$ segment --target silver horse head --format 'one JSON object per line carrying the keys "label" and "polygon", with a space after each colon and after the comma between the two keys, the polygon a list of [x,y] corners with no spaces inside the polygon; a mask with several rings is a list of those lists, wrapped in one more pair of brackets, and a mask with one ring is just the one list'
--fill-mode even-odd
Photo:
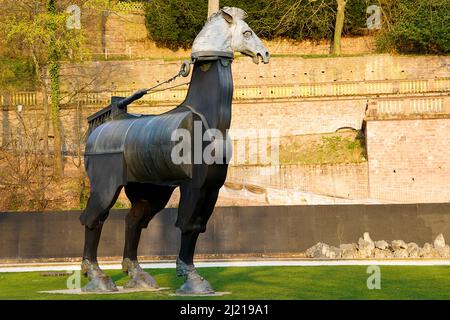
{"label": "silver horse head", "polygon": [[265,63],[269,63],[270,55],[267,49],[255,33],[244,20],[247,16],[247,13],[241,9],[232,7],[223,7],[220,11],[215,13],[211,16],[195,39],[192,48],[192,55],[194,58],[218,55],[232,56],[235,51],[253,58],[253,62],[257,64],[262,60]]}

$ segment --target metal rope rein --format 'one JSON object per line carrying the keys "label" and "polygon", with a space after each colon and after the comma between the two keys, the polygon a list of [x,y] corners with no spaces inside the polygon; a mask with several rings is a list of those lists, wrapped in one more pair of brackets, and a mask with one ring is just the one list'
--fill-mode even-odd
{"label": "metal rope rein", "polygon": [[[177,74],[171,78],[148,89],[142,89],[147,91],[147,93],[164,84],[167,84],[175,80],[179,77],[182,76],[182,77],[186,77],[189,75],[190,71],[190,65],[192,63],[186,60],[187,61],[183,61],[183,62],[178,73],[179,74]],[[158,90],[158,92],[170,89],[171,87],[167,88],[166,88]],[[190,82],[187,82],[183,84],[187,84]]]}
{"label": "metal rope rein", "polygon": [[162,85],[167,84],[173,81],[179,77],[187,77],[190,73],[190,71],[192,62],[185,60],[182,64],[179,71],[176,75],[171,78],[160,83],[150,88],[140,90],[136,92],[130,96],[125,98],[120,101],[117,105],[120,109],[122,109],[131,103],[141,98],[145,95],[151,92],[159,92],[167,90],[184,85],[191,83],[188,82],[170,87],[154,91],[154,89],[159,87]]}

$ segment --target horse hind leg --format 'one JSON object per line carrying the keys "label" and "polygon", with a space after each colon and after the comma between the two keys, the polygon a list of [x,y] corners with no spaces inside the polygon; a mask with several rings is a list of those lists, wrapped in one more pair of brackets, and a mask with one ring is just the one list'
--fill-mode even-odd
{"label": "horse hind leg", "polygon": [[80,219],[85,226],[85,240],[83,256],[81,268],[82,272],[90,281],[82,290],[88,292],[103,292],[116,291],[118,290],[111,278],[104,273],[99,267],[97,259],[97,251],[104,221],[107,217],[110,209],[114,204],[120,192],[121,188],[120,186],[113,188],[104,188],[102,194],[97,193],[94,187],[91,191],[91,194],[88,201],[86,209]]}
{"label": "horse hind leg", "polygon": [[122,271],[128,275],[130,279],[124,286],[124,288],[155,289],[159,287],[154,279],[140,267],[137,257],[137,252],[142,230],[141,221],[145,219],[147,215],[151,214],[151,207],[149,202],[144,200],[132,200],[132,206],[126,218],[125,244],[122,265]]}
{"label": "horse hind leg", "polygon": [[138,247],[141,235],[142,229],[147,227],[148,224],[155,215],[163,209],[169,200],[174,188],[172,187],[157,186],[148,184],[141,184],[133,183],[125,187],[126,194],[132,203],[132,206],[126,218],[126,223],[125,242],[122,266],[122,270],[131,278],[124,286],[126,288],[135,288],[151,290],[159,287],[154,279],[140,267],[137,256]]}

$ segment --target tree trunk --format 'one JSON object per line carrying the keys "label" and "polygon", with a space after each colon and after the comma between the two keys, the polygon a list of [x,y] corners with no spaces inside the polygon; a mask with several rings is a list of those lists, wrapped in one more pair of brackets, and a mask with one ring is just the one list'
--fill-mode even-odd
{"label": "tree trunk", "polygon": [[48,157],[49,153],[49,138],[48,140],[49,132],[49,117],[48,94],[48,89],[47,74],[47,70],[44,66],[44,68],[42,68],[41,77],[41,88],[43,96],[43,120],[44,118],[43,127],[44,125],[43,130],[42,136],[43,142],[43,147],[45,156]]}
{"label": "tree trunk", "polygon": [[108,10],[104,10],[102,11],[101,20],[101,39],[102,53],[105,53],[107,49],[106,27],[107,22],[110,11]]}
{"label": "tree trunk", "polygon": [[337,0],[337,6],[336,21],[334,34],[333,49],[333,54],[338,55],[342,54],[341,53],[341,38],[344,24],[345,14],[345,7],[348,0]]}
{"label": "tree trunk", "polygon": [[36,56],[33,51],[31,55],[32,57],[36,72],[36,78],[37,84],[41,91],[43,96],[43,130],[42,135],[43,147],[44,155],[47,157],[49,153],[48,132],[49,134],[49,119],[48,96],[48,91],[47,70],[46,66],[41,66],[38,61]]}
{"label": "tree trunk", "polygon": [[75,165],[78,170],[78,189],[79,201],[80,209],[84,209],[84,204],[85,206],[86,200],[87,190],[85,182],[85,172],[83,164],[83,154],[82,143],[83,139],[82,134],[82,126],[81,124],[82,120],[81,103],[78,99],[77,103],[76,114],[76,132],[75,132],[77,148],[77,159]]}
{"label": "tree trunk", "polygon": [[219,11],[219,0],[208,0],[208,18],[214,13],[218,11]]}
{"label": "tree trunk", "polygon": [[[62,153],[62,131],[60,117],[60,53],[58,48],[51,41],[49,49],[48,66],[49,70],[51,94],[51,102],[50,115],[54,136],[54,162],[55,178],[58,180],[62,178],[64,169],[64,165]],[[57,14],[56,4],[55,0],[49,0],[47,8],[48,13],[53,14]],[[49,30],[54,32],[56,28],[53,24],[49,24]]]}
{"label": "tree trunk", "polygon": [[50,58],[50,65],[49,72],[50,76],[51,92],[51,101],[50,116],[53,130],[54,138],[54,161],[55,177],[58,181],[58,179],[62,178],[64,169],[62,150],[62,131],[60,117],[60,88],[59,77],[60,65],[58,60],[57,62],[57,57],[52,57],[54,58]]}
{"label": "tree trunk", "polygon": [[1,105],[2,115],[3,113],[2,122],[2,147],[6,147],[9,144],[10,132],[9,107],[11,98],[11,94],[9,92],[5,92],[4,95],[4,99],[2,107]]}

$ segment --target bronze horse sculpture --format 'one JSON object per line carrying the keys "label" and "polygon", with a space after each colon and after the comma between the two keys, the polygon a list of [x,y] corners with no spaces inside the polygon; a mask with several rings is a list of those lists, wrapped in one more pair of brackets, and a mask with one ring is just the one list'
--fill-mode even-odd
{"label": "bronze horse sculpture", "polygon": [[[182,129],[192,132],[196,122],[201,124],[201,135],[209,129],[219,130],[225,138],[230,125],[233,90],[231,66],[235,51],[251,56],[254,62],[269,63],[269,53],[260,40],[244,21],[246,14],[242,9],[225,7],[210,17],[193,43],[192,53],[193,72],[186,99],[178,107],[160,115],[134,115],[125,113],[92,129],[87,139],[85,155],[85,166],[91,185],[89,200],[80,220],[85,227],[85,241],[81,272],[91,280],[83,291],[117,291],[115,284],[100,268],[97,261],[97,250],[103,225],[123,186],[132,206],[126,217],[126,230],[122,269],[131,278],[124,286],[130,288],[151,289],[158,288],[154,279],[139,266],[137,252],[142,229],[146,228],[152,218],[165,207],[175,188],[180,187],[180,199],[176,224],[181,231],[181,245],[176,264],[177,275],[184,277],[185,282],[177,292],[184,294],[206,294],[215,292],[209,283],[197,273],[193,263],[194,252],[199,234],[205,232],[207,222],[213,211],[219,192],[225,181],[227,173],[227,161],[215,163],[195,162],[173,163],[173,149],[177,142],[172,140],[174,131]],[[185,156],[193,158],[198,151],[192,150]],[[204,149],[206,144],[201,144],[200,154]]]}

